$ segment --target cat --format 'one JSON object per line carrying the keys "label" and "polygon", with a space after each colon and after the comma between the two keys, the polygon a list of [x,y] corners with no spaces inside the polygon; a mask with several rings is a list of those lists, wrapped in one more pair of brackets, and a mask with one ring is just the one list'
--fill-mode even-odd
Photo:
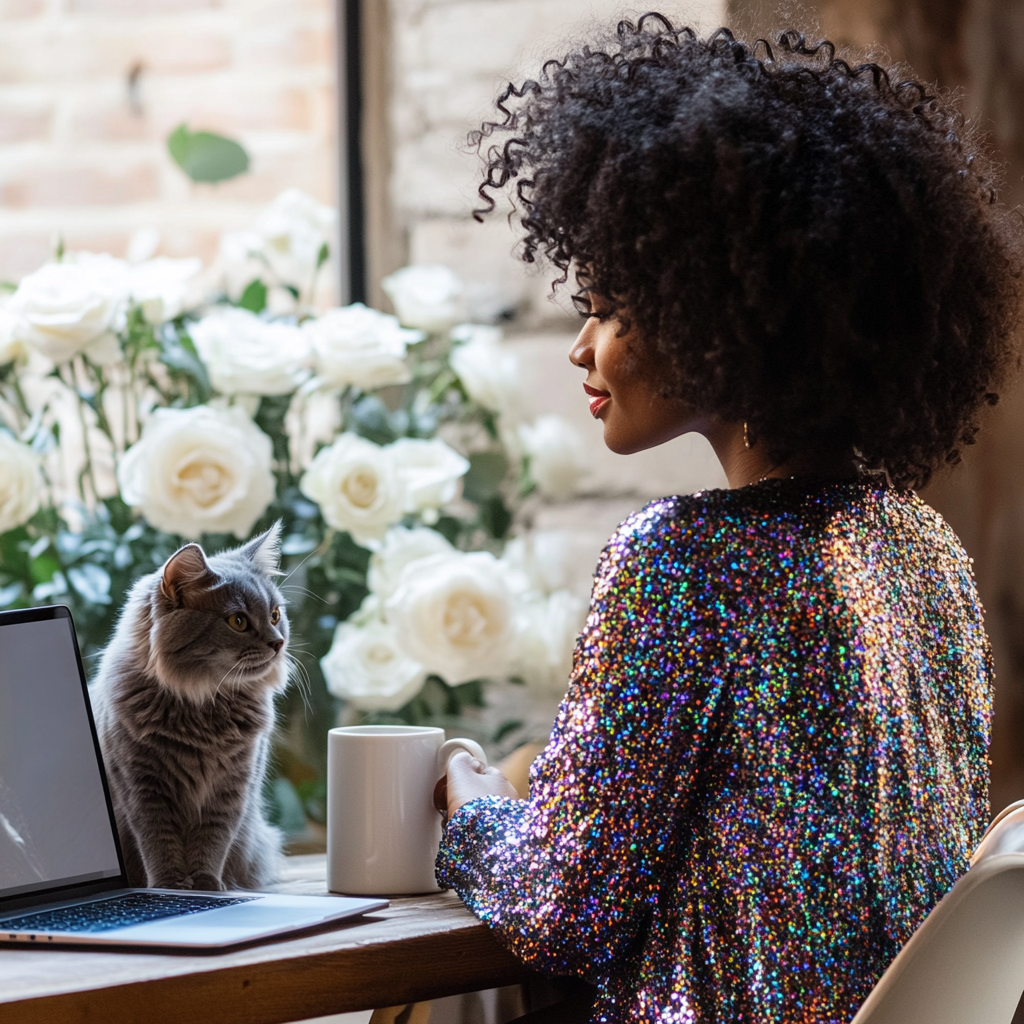
{"label": "cat", "polygon": [[204,890],[261,888],[273,880],[282,856],[282,834],[264,819],[261,796],[274,721],[273,695],[287,686],[289,629],[283,599],[274,582],[279,562],[280,522],[247,544],[208,558],[198,543],[185,544],[159,570],[136,581],[124,606],[90,692],[130,886]]}

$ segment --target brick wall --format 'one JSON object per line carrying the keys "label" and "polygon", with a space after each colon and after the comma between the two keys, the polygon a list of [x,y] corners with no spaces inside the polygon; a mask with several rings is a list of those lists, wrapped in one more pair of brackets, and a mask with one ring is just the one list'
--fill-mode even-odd
{"label": "brick wall", "polygon": [[[469,217],[476,200],[478,159],[463,146],[467,132],[493,113],[493,99],[508,80],[536,74],[542,61],[564,50],[565,42],[596,24],[613,25],[617,15],[631,10],[619,0],[390,0],[390,101],[388,147],[390,192],[382,201],[389,203],[391,240],[376,240],[395,264],[406,257],[416,262],[446,262],[467,280],[477,316],[516,308],[520,325],[529,326],[566,318],[565,310],[549,303],[547,282],[527,275],[510,253],[516,239],[504,218],[496,215],[480,226]],[[722,0],[670,0],[655,6],[683,21],[705,29],[717,26],[725,14]],[[388,270],[386,257],[378,269]]]}
{"label": "brick wall", "polygon": [[[256,210],[286,187],[295,184],[325,202],[335,203],[334,29],[332,0],[0,0],[0,278],[13,278],[40,265],[60,234],[68,246],[123,254],[134,229],[158,227],[163,254],[214,256],[220,231],[249,224]],[[238,137],[253,157],[250,174],[219,185],[193,185],[166,155],[165,136],[181,122]]]}
{"label": "brick wall", "polygon": [[[157,227],[162,254],[213,256],[220,231],[246,225],[260,206],[292,184],[327,202],[335,202],[336,134],[333,0],[0,0],[0,279],[14,278],[40,265],[60,235],[68,247],[124,253],[134,229]],[[530,278],[509,254],[515,239],[500,216],[481,227],[470,220],[478,161],[461,145],[467,132],[485,116],[500,85],[559,49],[563,41],[595,19],[607,24],[623,9],[620,0],[363,0],[369,75],[366,82],[371,302],[387,305],[376,284],[381,275],[410,260],[449,262],[468,279],[478,316],[516,307],[523,327],[564,315],[547,301],[544,282]],[[166,135],[182,122],[239,137],[254,159],[250,174],[220,185],[193,185],[167,157]],[[723,0],[670,0],[663,9],[706,27],[722,19]]]}

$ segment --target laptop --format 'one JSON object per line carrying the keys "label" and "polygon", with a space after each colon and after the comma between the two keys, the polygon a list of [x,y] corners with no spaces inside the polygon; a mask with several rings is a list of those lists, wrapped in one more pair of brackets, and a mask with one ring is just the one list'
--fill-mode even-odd
{"label": "laptop", "polygon": [[354,917],[388,906],[387,900],[321,896],[295,896],[246,891],[212,892],[129,888],[71,613],[62,606],[0,612],[0,941],[8,944],[214,951]]}

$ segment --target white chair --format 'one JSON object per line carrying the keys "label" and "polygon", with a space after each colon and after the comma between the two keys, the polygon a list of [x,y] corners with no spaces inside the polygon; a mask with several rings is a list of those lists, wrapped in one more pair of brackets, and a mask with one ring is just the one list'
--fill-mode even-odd
{"label": "white chair", "polygon": [[1006,807],[993,821],[972,858],[970,868],[926,918],[883,975],[854,1018],[851,1024],[1010,1024],[1024,989],[1024,800]]}

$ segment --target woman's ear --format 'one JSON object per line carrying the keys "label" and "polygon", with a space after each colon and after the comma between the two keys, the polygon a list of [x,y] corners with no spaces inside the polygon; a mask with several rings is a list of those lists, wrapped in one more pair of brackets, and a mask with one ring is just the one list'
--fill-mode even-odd
{"label": "woman's ear", "polygon": [[190,543],[177,551],[164,565],[160,585],[163,595],[180,607],[184,604],[190,591],[207,589],[217,580],[217,576],[209,566],[202,548],[198,544]]}

